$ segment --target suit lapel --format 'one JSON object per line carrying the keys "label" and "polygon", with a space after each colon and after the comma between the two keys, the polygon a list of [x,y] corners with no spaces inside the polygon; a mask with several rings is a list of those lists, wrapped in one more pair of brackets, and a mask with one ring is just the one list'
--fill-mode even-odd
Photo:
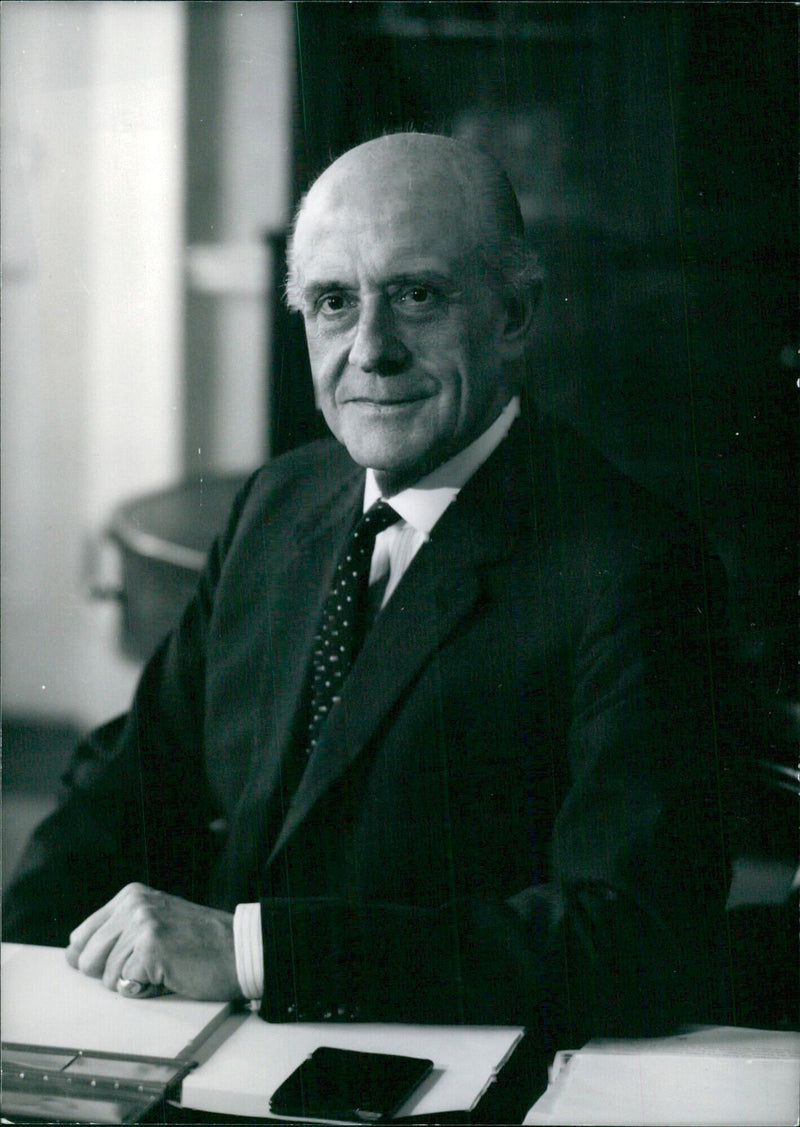
{"label": "suit lapel", "polygon": [[461,492],[436,526],[429,542],[419,551],[384,610],[379,614],[347,679],[340,704],[323,733],[293,799],[270,859],[276,856],[324,794],[358,756],[417,675],[461,621],[470,613],[484,590],[481,580],[482,569],[510,555],[521,510],[512,467],[520,463],[510,436]]}
{"label": "suit lapel", "polygon": [[[262,720],[263,732],[256,742],[234,820],[250,825],[256,811],[262,810],[280,788],[281,774],[299,724],[299,712],[304,702],[307,675],[317,624],[338,557],[363,499],[363,471],[354,465],[332,497],[324,492],[318,506],[289,527],[286,535],[285,564],[278,576],[264,573],[262,579],[265,589],[279,592],[272,605],[280,606],[279,621],[270,622],[270,638],[279,637],[282,650],[270,663],[270,675],[278,682],[270,696],[272,707]],[[274,749],[272,753],[264,753],[267,747]]]}

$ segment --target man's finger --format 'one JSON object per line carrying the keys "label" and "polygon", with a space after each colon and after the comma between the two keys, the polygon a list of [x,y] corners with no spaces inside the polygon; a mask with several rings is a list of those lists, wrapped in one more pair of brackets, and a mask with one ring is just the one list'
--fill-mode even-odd
{"label": "man's finger", "polygon": [[77,967],[82,973],[95,978],[104,978],[109,955],[119,940],[121,929],[119,922],[112,918],[108,923],[98,930],[88,943],[79,957]]}
{"label": "man's finger", "polygon": [[119,990],[120,980],[141,984],[145,987],[163,987],[165,974],[162,957],[163,951],[155,939],[152,926],[144,925],[130,925],[119,938],[109,955],[103,977],[104,985],[132,997],[151,996],[151,992],[131,986],[128,990]]}
{"label": "man's finger", "polygon": [[[120,978],[156,986],[164,983],[164,971],[163,960],[168,934],[159,923],[159,910],[163,907],[159,895],[149,890],[149,895],[132,895],[119,908],[110,922],[121,921],[119,937],[109,952],[103,977],[104,984],[111,989],[116,989]],[[143,996],[141,991],[135,996]]]}
{"label": "man's finger", "polygon": [[[104,985],[111,990],[117,990],[119,979],[125,976],[122,968],[130,961],[135,947],[135,932],[129,928],[121,932],[108,952],[102,976]],[[126,977],[134,978],[133,974]]]}
{"label": "man's finger", "polygon": [[70,935],[70,942],[66,949],[66,959],[74,967],[78,968],[80,958],[87,945],[100,927],[102,927],[112,914],[113,910],[111,901],[96,911],[79,925]]}
{"label": "man's finger", "polygon": [[85,919],[70,935],[70,941],[65,953],[68,962],[75,968],[84,969],[79,965],[82,952],[95,934],[114,914],[118,909],[147,890],[146,886],[138,884],[129,884],[124,887],[109,901]]}

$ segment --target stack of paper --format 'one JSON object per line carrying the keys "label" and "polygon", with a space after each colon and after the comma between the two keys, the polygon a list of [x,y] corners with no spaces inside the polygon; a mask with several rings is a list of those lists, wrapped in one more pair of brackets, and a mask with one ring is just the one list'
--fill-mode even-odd
{"label": "stack of paper", "polygon": [[633,1041],[593,1041],[577,1052],[556,1054],[549,1087],[523,1120],[526,1125],[638,1125],[683,1127],[795,1127],[800,1115],[800,1034],[723,1027],[699,1028],[671,1037]]}
{"label": "stack of paper", "polygon": [[269,1101],[274,1090],[319,1046],[419,1057],[434,1060],[434,1071],[400,1110],[398,1116],[433,1114],[472,1109],[521,1039],[524,1030],[514,1027],[452,1027],[364,1024],[268,1024],[253,1013],[217,1048],[213,1055],[183,1081],[181,1104],[191,1109],[250,1117],[270,1117]]}

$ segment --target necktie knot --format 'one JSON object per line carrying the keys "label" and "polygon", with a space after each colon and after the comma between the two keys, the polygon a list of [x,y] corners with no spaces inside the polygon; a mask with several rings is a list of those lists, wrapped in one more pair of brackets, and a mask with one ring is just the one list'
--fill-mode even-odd
{"label": "necktie knot", "polygon": [[389,503],[380,498],[362,515],[355,529],[354,538],[368,532],[373,539],[382,532],[400,519],[398,514]]}

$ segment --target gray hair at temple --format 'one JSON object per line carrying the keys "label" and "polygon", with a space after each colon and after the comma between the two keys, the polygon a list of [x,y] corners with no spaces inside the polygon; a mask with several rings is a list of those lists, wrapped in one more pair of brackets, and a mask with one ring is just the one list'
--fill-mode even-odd
{"label": "gray hair at temple", "polygon": [[317,184],[323,182],[330,170],[358,155],[390,159],[400,150],[406,164],[428,166],[438,163],[447,172],[454,191],[459,193],[472,230],[476,232],[476,246],[489,276],[506,292],[517,298],[528,297],[536,303],[541,290],[543,274],[538,257],[526,240],[523,220],[517,196],[506,173],[494,158],[484,151],[466,143],[443,135],[419,133],[388,134],[350,150],[336,160],[315,181],[298,204],[287,245],[287,269],[286,299],[290,309],[302,311],[302,292],[294,255],[294,235],[307,200]]}

